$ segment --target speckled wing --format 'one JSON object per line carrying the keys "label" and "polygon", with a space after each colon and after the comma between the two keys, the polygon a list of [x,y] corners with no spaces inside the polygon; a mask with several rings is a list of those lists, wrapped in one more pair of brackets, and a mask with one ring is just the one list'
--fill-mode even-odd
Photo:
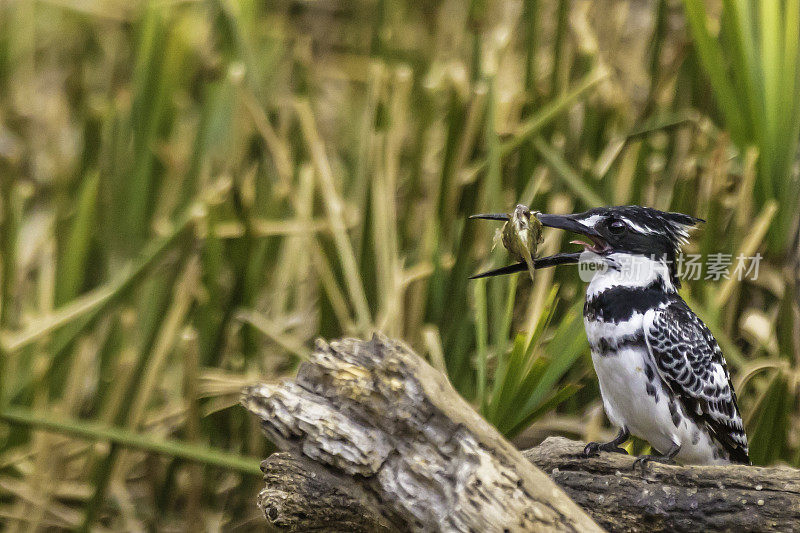
{"label": "speckled wing", "polygon": [[707,326],[693,313],[682,299],[678,298],[662,308],[648,311],[644,318],[645,340],[661,377],[683,404],[684,410],[698,422],[706,426],[728,454],[732,462],[749,464],[747,439],[727,367],[720,348]]}

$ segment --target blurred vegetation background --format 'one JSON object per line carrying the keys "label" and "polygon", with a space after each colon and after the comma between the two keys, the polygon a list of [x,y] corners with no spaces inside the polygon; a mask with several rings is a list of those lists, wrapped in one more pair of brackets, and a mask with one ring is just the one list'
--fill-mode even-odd
{"label": "blurred vegetation background", "polygon": [[[470,283],[469,274],[510,261],[500,246],[492,252],[493,225],[464,221],[471,212],[507,211],[519,201],[545,212],[575,212],[599,205],[639,204],[688,213],[708,220],[687,249],[689,253],[763,255],[757,280],[686,281],[682,293],[715,333],[729,362],[757,464],[784,462],[800,467],[800,344],[797,147],[800,124],[800,0],[597,0],[354,0],[205,0],[3,0],[0,7],[0,521],[13,530],[244,530],[263,527],[254,504],[260,483],[258,461],[272,449],[236,402],[243,384],[288,376],[311,351],[315,337],[366,336],[377,330],[404,340],[448,375],[454,386],[519,446],[553,433],[594,440],[609,437],[582,324],[583,285],[572,268],[541,271],[533,284],[526,275]],[[567,248],[564,232],[546,231],[543,254]]]}

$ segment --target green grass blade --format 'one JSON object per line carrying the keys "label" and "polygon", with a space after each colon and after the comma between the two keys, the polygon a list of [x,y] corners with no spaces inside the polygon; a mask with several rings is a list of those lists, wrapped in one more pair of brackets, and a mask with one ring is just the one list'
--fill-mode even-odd
{"label": "green grass blade", "polygon": [[473,284],[474,294],[475,326],[476,330],[476,379],[477,383],[476,394],[476,398],[481,411],[485,411],[487,403],[486,389],[487,381],[488,337],[488,324],[486,294],[486,284],[483,279],[479,279]]}
{"label": "green grass blade", "polygon": [[0,419],[12,424],[73,436],[84,439],[110,442],[129,448],[175,457],[241,472],[250,475],[261,475],[258,459],[230,453],[205,446],[160,438],[98,423],[61,417],[55,418],[40,414],[25,408],[7,406],[0,414]]}
{"label": "green grass blade", "polygon": [[577,384],[568,384],[557,391],[550,396],[533,409],[525,413],[523,413],[518,422],[503,434],[508,438],[513,438],[526,428],[537,419],[554,409],[559,405],[570,398],[582,388]]}
{"label": "green grass blade", "polygon": [[735,92],[726,72],[726,64],[721,46],[718,40],[708,32],[708,21],[703,0],[683,0],[690,31],[694,41],[695,49],[706,72],[719,101],[719,107],[735,141],[741,144],[745,144],[748,137],[742,118],[745,114],[741,108]]}
{"label": "green grass blade", "polygon": [[[500,154],[503,159],[509,156],[540,131],[568,109],[608,76],[607,71],[599,68],[585,75],[572,89],[546,105],[517,128],[512,138],[501,143]],[[488,157],[469,168],[465,172],[464,181],[471,181],[480,173],[487,169],[489,162]]]}
{"label": "green grass blade", "polygon": [[532,392],[526,405],[528,409],[541,402],[543,398],[552,388],[559,379],[575,364],[579,357],[588,352],[588,342],[585,334],[583,320],[583,302],[579,299],[565,314],[552,340],[548,342],[545,349],[552,362],[548,367]]}
{"label": "green grass blade", "polygon": [[789,421],[793,408],[792,403],[793,395],[789,393],[786,379],[779,370],[774,375],[767,388],[759,400],[755,409],[753,418],[748,421],[749,451],[751,461],[756,465],[765,465],[770,464],[782,456],[784,444],[790,427]]}
{"label": "green grass blade", "polygon": [[557,151],[540,137],[536,137],[533,142],[534,146],[542,156],[544,160],[553,171],[554,175],[559,178],[566,187],[579,198],[589,207],[595,207],[606,205],[605,200],[589,186],[586,182],[566,161]]}
{"label": "green grass blade", "polygon": [[56,285],[55,305],[62,305],[79,295],[86,273],[86,264],[97,214],[96,208],[99,183],[99,173],[95,171],[87,176],[79,194],[75,217],[68,237],[64,247],[65,252],[61,257],[61,263],[58,270],[59,276]]}
{"label": "green grass blade", "polygon": [[[20,331],[0,331],[0,343],[4,352],[17,351],[43,338],[62,327],[88,315],[95,316],[104,310],[144,277],[152,266],[175,244],[190,226],[196,216],[204,211],[202,207],[194,206],[184,213],[176,222],[170,234],[151,243],[139,259],[130,262],[114,280],[76,299],[64,306],[35,320],[28,326]],[[75,331],[72,335],[77,335],[80,331]]]}

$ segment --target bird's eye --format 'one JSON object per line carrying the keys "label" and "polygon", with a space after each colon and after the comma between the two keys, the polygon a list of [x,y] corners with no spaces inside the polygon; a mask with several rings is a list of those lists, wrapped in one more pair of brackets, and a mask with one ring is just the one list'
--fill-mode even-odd
{"label": "bird's eye", "polygon": [[618,219],[614,219],[608,224],[609,230],[612,234],[618,235],[624,232],[627,228],[626,224],[622,221]]}

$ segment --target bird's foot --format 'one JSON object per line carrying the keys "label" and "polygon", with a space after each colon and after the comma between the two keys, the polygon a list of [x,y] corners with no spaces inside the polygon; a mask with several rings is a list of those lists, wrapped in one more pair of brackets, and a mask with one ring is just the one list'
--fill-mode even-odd
{"label": "bird's foot", "polygon": [[628,455],[628,452],[624,449],[618,446],[615,441],[605,443],[591,442],[586,445],[583,451],[583,455],[586,457],[598,456],[601,451],[605,452],[618,453]]}
{"label": "bird's foot", "polygon": [[676,463],[674,459],[670,456],[654,455],[644,455],[637,457],[633,464],[633,470],[635,471],[637,467],[641,468],[642,473],[644,474],[648,468],[649,464],[652,462],[671,465],[675,465]]}

